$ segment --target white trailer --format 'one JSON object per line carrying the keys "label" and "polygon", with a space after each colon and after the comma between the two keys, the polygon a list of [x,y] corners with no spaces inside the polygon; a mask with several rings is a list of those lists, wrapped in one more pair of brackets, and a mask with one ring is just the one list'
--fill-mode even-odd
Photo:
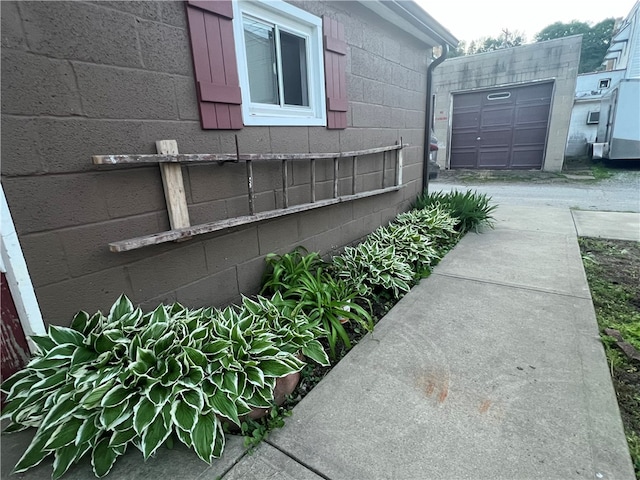
{"label": "white trailer", "polygon": [[604,159],[617,160],[640,159],[640,79],[623,79],[601,98],[596,142],[589,145],[589,151],[592,159]]}

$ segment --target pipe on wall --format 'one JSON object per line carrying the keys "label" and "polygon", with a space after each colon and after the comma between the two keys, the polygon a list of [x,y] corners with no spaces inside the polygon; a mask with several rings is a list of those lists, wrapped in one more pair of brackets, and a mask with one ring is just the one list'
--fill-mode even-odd
{"label": "pipe on wall", "polygon": [[429,178],[429,164],[431,129],[431,120],[433,115],[432,108],[432,82],[433,70],[447,58],[448,50],[448,44],[442,44],[442,54],[430,63],[427,69],[426,84],[426,104],[425,113],[424,146],[423,173],[422,183],[423,187],[423,193],[428,193]]}

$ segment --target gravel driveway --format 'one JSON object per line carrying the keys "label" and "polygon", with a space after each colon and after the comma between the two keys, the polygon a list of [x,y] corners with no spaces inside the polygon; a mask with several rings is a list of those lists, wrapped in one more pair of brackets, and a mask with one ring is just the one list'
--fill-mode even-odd
{"label": "gravel driveway", "polygon": [[640,170],[619,170],[610,178],[602,180],[568,178],[558,174],[545,174],[545,172],[523,172],[516,177],[486,178],[486,174],[480,173],[471,176],[467,170],[464,174],[453,171],[445,171],[437,179],[430,182],[429,192],[472,189],[490,195],[495,203],[513,205],[565,207],[584,210],[631,212],[640,212]]}

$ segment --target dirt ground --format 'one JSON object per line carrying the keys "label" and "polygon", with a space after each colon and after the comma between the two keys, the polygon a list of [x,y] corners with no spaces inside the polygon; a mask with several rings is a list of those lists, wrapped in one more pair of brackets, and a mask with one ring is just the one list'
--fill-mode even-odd
{"label": "dirt ground", "polygon": [[640,243],[633,242],[587,238],[580,238],[580,246],[601,333],[607,328],[619,331],[622,338],[632,348],[626,347],[627,353],[621,348],[620,340],[604,335],[603,340],[611,370],[614,387],[616,391],[622,419],[637,477],[640,478],[640,361],[637,356],[640,349]]}

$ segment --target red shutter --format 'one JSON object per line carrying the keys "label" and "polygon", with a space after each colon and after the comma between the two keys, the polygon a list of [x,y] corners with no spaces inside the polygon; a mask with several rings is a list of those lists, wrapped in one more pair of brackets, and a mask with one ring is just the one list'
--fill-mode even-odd
{"label": "red shutter", "polygon": [[327,129],[345,129],[347,126],[347,116],[348,102],[346,92],[346,61],[347,45],[345,41],[344,28],[343,24],[327,16],[323,16],[324,55],[325,71],[325,80],[327,100]]}
{"label": "red shutter", "polygon": [[231,0],[191,0],[186,2],[192,54],[202,129],[239,129],[243,128],[241,109],[241,94],[238,75],[232,22],[233,12]]}

